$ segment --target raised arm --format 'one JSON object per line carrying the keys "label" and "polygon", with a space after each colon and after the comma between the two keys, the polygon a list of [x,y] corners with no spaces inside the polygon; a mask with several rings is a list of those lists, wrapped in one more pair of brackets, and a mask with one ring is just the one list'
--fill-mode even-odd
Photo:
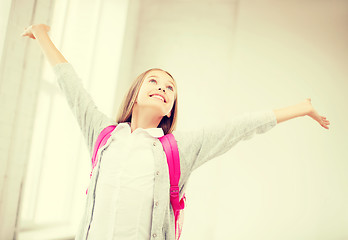
{"label": "raised arm", "polygon": [[52,67],[59,63],[68,62],[60,52],[55,46],[51,40],[47,33],[50,29],[51,28],[47,25],[43,24],[35,24],[25,28],[25,29],[23,33],[20,35],[24,37],[27,36],[33,39],[36,39],[39,44],[39,45]]}
{"label": "raised arm", "polygon": [[117,123],[99,110],[91,96],[84,87],[82,83],[82,80],[74,68],[63,56],[54,45],[46,32],[49,31],[49,27],[44,24],[39,24],[37,25],[33,25],[27,28],[22,34],[22,36],[26,36],[39,41],[40,46],[51,65],[58,84],[62,92],[65,97],[70,108],[77,121],[84,136],[91,156],[92,156],[94,144],[100,132],[105,127]]}

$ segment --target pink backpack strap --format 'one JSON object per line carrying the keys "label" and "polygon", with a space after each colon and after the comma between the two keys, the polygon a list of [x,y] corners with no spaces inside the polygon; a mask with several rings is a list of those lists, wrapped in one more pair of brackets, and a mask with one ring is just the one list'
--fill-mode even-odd
{"label": "pink backpack strap", "polygon": [[[166,155],[169,170],[170,178],[170,199],[172,207],[174,212],[175,220],[175,230],[176,240],[180,238],[183,220],[183,211],[185,204],[186,198],[184,193],[181,200],[179,202],[179,189],[178,185],[181,175],[179,154],[177,144],[173,134],[167,134],[159,138],[161,142]],[[105,145],[105,144],[111,135],[111,132],[115,129],[116,125],[110,125],[102,130],[97,139],[95,144],[93,153],[92,158],[92,170],[90,175],[90,179],[94,168],[96,166],[98,161],[97,156],[98,149]],[[86,193],[86,195],[88,191],[88,187]]]}
{"label": "pink backpack strap", "polygon": [[169,170],[170,180],[170,199],[172,207],[174,212],[175,220],[175,231],[176,239],[180,238],[183,220],[182,215],[185,204],[186,198],[184,193],[181,200],[179,202],[179,188],[178,184],[181,176],[179,154],[177,144],[173,134],[167,134],[159,138],[161,142],[167,157],[167,161]]}
{"label": "pink backpack strap", "polygon": [[[90,178],[91,178],[93,170],[97,163],[98,159],[96,158],[99,147],[100,148],[105,145],[105,144],[110,136],[111,136],[111,132],[115,129],[116,125],[110,125],[103,129],[100,134],[99,134],[94,146],[94,149],[92,157],[92,169],[90,174]],[[87,188],[86,193],[87,195],[88,189],[88,188]]]}

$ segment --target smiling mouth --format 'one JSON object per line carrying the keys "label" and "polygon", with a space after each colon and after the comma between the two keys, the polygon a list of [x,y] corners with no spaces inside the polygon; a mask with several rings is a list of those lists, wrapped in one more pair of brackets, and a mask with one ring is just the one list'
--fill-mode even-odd
{"label": "smiling mouth", "polygon": [[166,100],[162,99],[162,97],[156,95],[152,95],[149,97],[157,99],[165,103],[165,101]]}

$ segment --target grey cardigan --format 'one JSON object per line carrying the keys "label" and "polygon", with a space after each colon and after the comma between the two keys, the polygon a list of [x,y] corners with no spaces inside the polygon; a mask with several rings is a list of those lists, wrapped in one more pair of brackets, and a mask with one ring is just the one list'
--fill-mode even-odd
{"label": "grey cardigan", "polygon": [[[228,151],[240,141],[250,139],[256,134],[264,133],[269,130],[277,124],[276,118],[273,110],[264,110],[260,111],[242,114],[222,123],[206,126],[201,129],[186,131],[172,131],[177,143],[179,152],[181,172],[181,177],[179,183],[180,192],[179,197],[181,199],[186,189],[188,180],[192,172],[206,162]],[[53,66],[53,70],[57,79],[59,86],[67,100],[68,104],[77,120],[89,150],[91,160],[95,142],[100,132],[107,126],[117,124],[115,120],[107,116],[98,109],[91,97],[84,87],[80,78],[70,63],[64,62]],[[155,240],[160,239],[175,240],[175,231],[174,214],[170,202],[169,186],[170,187],[168,167],[165,154],[160,141],[157,138],[153,143],[152,148],[155,160],[154,185],[154,200],[152,220],[151,235],[149,238]],[[87,198],[85,204],[85,210],[79,225],[75,240],[87,239],[90,225],[93,215],[96,183],[98,179],[99,171],[103,150],[109,146],[112,138],[109,138],[109,141],[101,148],[97,164],[93,171],[92,177],[89,184]]]}

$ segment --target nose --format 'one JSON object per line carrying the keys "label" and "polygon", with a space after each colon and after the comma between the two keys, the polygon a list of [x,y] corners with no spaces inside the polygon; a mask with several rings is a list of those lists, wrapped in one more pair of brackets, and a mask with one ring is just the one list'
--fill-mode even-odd
{"label": "nose", "polygon": [[[159,87],[159,90],[161,90],[161,87]],[[163,89],[163,92],[165,92],[165,89]]]}

